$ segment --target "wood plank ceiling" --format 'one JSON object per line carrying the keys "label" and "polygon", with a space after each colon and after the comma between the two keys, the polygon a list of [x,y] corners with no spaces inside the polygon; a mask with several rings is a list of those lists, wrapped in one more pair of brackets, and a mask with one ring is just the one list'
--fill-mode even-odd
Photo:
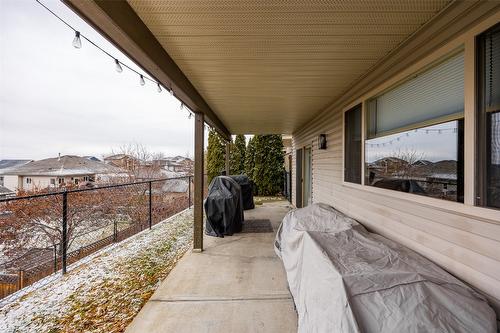
{"label": "wood plank ceiling", "polygon": [[445,7],[451,1],[445,0],[354,0],[348,1],[330,0],[127,0],[131,6],[203,97],[232,133],[292,133],[342,94],[357,80],[392,50]]}

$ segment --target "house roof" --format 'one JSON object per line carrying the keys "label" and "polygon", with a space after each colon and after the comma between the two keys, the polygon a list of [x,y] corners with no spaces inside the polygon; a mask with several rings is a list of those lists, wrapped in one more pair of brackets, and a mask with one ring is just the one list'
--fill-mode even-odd
{"label": "house roof", "polygon": [[72,155],[66,155],[60,157],[44,159],[42,160],[31,162],[27,164],[5,170],[0,170],[0,173],[8,175],[44,176],[59,176],[78,175],[101,174],[121,174],[127,172],[120,168],[103,163]]}
{"label": "house roof", "polygon": [[104,160],[118,160],[126,158],[132,159],[136,159],[134,157],[126,154],[114,154],[116,155],[111,155],[104,158]]}
{"label": "house roof", "polygon": [[16,194],[15,193],[15,192],[11,190],[6,187],[0,185],[0,195]]}
{"label": "house roof", "polygon": [[33,161],[34,160],[24,159],[3,159],[5,160],[0,160],[0,169],[12,168],[13,167],[26,164]]}

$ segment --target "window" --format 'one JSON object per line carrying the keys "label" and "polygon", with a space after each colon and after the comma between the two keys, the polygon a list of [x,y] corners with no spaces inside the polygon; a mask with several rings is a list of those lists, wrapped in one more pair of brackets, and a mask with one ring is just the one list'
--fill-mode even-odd
{"label": "window", "polygon": [[463,51],[419,74],[397,87],[367,102],[368,138],[365,142],[366,185],[459,202],[463,202],[463,161],[464,123],[463,118],[464,98]]}
{"label": "window", "polygon": [[478,93],[477,136],[476,140],[478,145],[476,159],[477,168],[476,183],[476,204],[482,206],[500,208],[500,24],[498,24],[478,37],[478,80],[477,84],[478,88]]}
{"label": "window", "polygon": [[0,176],[0,186],[4,186],[4,177],[2,176]]}
{"label": "window", "polygon": [[54,186],[55,184],[56,183],[54,178],[51,178],[50,181],[50,185]]}
{"label": "window", "polygon": [[362,109],[360,104],[346,112],[344,116],[345,140],[344,181],[361,184],[361,172],[362,168],[361,153],[361,139],[361,121]]}
{"label": "window", "polygon": [[58,184],[60,185],[64,184],[64,178],[58,178]]}
{"label": "window", "polygon": [[29,184],[33,183],[32,182],[32,179],[28,177],[26,179],[26,183]]}

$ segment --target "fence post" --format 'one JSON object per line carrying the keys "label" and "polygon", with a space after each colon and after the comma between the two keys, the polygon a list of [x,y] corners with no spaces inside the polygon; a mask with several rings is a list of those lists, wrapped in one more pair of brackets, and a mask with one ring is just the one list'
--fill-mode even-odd
{"label": "fence post", "polygon": [[20,269],[19,269],[18,274],[18,290],[22,290],[20,289],[24,288],[24,270]]}
{"label": "fence post", "polygon": [[115,219],[113,222],[114,225],[112,226],[114,227],[113,230],[113,241],[116,242],[117,242],[117,222]]}
{"label": "fence post", "polygon": [[152,225],[152,181],[149,181],[149,228],[151,231]]}
{"label": "fence post", "polygon": [[67,237],[67,192],[66,189],[63,193],[63,207],[62,236],[62,274],[66,274],[67,270],[67,244],[68,246]]}
{"label": "fence post", "polygon": [[191,206],[191,176],[188,176],[188,208],[192,207]]}
{"label": "fence post", "polygon": [[58,272],[57,271],[57,244],[55,244],[53,245],[54,251],[54,273]]}

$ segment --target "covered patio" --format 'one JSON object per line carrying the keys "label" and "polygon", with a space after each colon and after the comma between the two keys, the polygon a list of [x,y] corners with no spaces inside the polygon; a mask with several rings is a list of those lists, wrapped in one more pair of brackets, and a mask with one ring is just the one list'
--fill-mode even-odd
{"label": "covered patio", "polygon": [[[63,0],[66,4],[104,35],[139,65],[160,85],[171,92],[195,114],[194,223],[193,253],[187,254],[146,305],[129,328],[129,332],[159,331],[225,332],[266,331],[275,332],[296,330],[296,318],[281,264],[273,252],[273,234],[244,234],[222,239],[204,237],[203,226],[204,151],[205,123],[229,142],[233,134],[292,134],[289,160],[292,205],[302,207],[314,203],[326,203],[358,221],[370,230],[417,252],[483,293],[500,315],[500,214],[497,201],[488,204],[483,198],[500,194],[499,179],[488,189],[487,168],[500,170],[500,164],[491,164],[499,127],[490,127],[494,136],[483,137],[486,117],[500,119],[500,103],[493,98],[499,92],[497,67],[500,21],[499,1],[304,1],[141,1]],[[445,168],[445,175],[453,174],[457,181],[454,200],[375,184],[374,163],[379,160],[402,161],[411,169],[419,165],[427,165],[436,145],[414,144],[422,148],[422,156],[407,161],[391,150],[384,158],[369,160],[369,153],[403,142],[405,149],[414,147],[403,141],[414,134],[439,135],[449,131],[452,147],[432,162],[453,161],[452,168]],[[247,218],[270,218],[275,228],[288,208],[270,203],[248,213]],[[395,172],[397,184],[405,177],[405,172]],[[428,107],[428,100],[440,102]],[[429,128],[447,124],[454,127]],[[449,95],[457,98],[452,101],[445,100]],[[384,120],[398,120],[396,125]]]}
{"label": "covered patio", "polygon": [[290,207],[287,201],[269,202],[245,212],[246,224],[253,221],[269,219],[274,232],[242,233],[223,238],[205,236],[205,249],[202,253],[190,252],[183,257],[135,318],[126,331],[130,333],[154,332],[294,332],[297,328],[297,318],[288,288],[284,269],[280,260],[274,253],[273,242],[276,229]]}

